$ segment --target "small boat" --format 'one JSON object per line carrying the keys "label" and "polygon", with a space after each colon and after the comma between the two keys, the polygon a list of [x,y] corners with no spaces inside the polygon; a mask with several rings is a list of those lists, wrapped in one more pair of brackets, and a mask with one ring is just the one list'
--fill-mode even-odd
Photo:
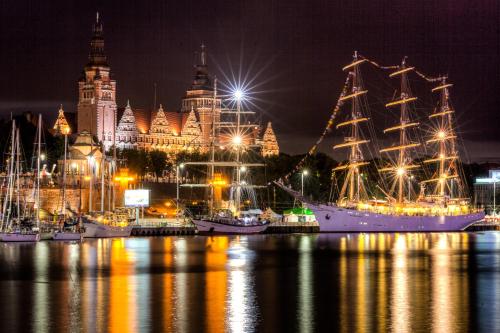
{"label": "small boat", "polygon": [[79,231],[74,231],[65,230],[61,231],[57,231],[53,234],[52,239],[58,241],[82,241],[83,239],[83,235],[84,234]]}
{"label": "small boat", "polygon": [[3,242],[38,242],[40,239],[40,234],[37,232],[30,230],[25,231],[19,230],[17,231],[0,233],[0,240]]}
{"label": "small boat", "polygon": [[102,223],[91,217],[85,217],[83,221],[83,225],[85,230],[83,237],[88,238],[104,238],[125,237],[129,237],[133,229],[133,225],[130,225],[127,220],[120,222],[116,221],[109,223]]}
{"label": "small boat", "polygon": [[253,216],[233,217],[231,211],[227,210],[221,210],[211,217],[193,218],[192,221],[197,227],[197,228],[200,233],[218,234],[250,234],[261,233],[265,231],[269,225],[269,221],[260,219]]}

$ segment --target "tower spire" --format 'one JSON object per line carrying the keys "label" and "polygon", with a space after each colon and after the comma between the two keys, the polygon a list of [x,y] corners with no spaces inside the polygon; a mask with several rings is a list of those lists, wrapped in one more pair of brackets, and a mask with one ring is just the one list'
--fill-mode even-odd
{"label": "tower spire", "polygon": [[195,65],[195,73],[193,83],[190,90],[205,90],[212,91],[212,86],[208,71],[206,55],[206,47],[202,42],[199,63]]}
{"label": "tower spire", "polygon": [[201,47],[201,55],[200,53],[201,66],[206,66],[206,59],[205,46],[202,42]]}
{"label": "tower spire", "polygon": [[89,55],[89,61],[88,66],[108,66],[106,56],[104,50],[104,45],[103,28],[102,23],[100,20],[100,16],[98,11],[96,14],[96,21],[93,26],[93,35],[90,43],[91,49]]}

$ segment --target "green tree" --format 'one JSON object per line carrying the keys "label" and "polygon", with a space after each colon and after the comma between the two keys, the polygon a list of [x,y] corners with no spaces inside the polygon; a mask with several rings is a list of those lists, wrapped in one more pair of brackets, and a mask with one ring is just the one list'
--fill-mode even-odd
{"label": "green tree", "polygon": [[128,149],[124,149],[119,151],[119,158],[124,162],[123,164],[128,167],[131,172],[136,174],[140,178],[144,177],[148,163],[149,157],[148,153],[144,150]]}
{"label": "green tree", "polygon": [[157,181],[158,177],[162,176],[164,170],[168,170],[171,169],[172,164],[168,163],[167,164],[168,159],[168,155],[164,152],[159,150],[153,150],[149,152],[149,163],[150,169],[154,172]]}

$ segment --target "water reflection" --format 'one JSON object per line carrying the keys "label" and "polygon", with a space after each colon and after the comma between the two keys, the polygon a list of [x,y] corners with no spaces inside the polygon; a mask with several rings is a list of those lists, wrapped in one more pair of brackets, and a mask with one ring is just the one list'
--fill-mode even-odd
{"label": "water reflection", "polygon": [[227,263],[228,275],[228,290],[227,309],[226,313],[227,319],[227,328],[229,332],[254,332],[256,320],[258,316],[257,305],[255,301],[255,297],[254,284],[252,270],[252,261],[254,257],[254,252],[248,249],[248,236],[241,236],[233,239],[230,243],[228,250],[228,259]]}
{"label": "water reflection", "polygon": [[191,237],[141,238],[85,241],[82,245],[44,242],[37,244],[0,244],[0,319],[6,331],[32,331],[41,332],[94,331],[127,332],[141,331],[210,332],[310,331],[373,332],[398,332],[429,331],[436,332],[499,331],[500,323],[497,313],[500,306],[500,233],[469,234],[465,233],[435,233],[431,234],[346,234]]}

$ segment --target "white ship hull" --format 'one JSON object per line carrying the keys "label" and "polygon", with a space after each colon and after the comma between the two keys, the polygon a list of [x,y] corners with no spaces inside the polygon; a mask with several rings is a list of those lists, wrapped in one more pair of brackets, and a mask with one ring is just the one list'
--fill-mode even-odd
{"label": "white ship hull", "polygon": [[123,227],[106,225],[95,222],[85,222],[84,225],[85,229],[84,238],[104,238],[125,237],[129,237],[132,231],[133,226],[130,225]]}
{"label": "white ship hull", "polygon": [[234,225],[215,222],[209,220],[201,219],[193,219],[193,223],[197,226],[198,231],[202,233],[228,234],[253,234],[260,233],[266,230],[269,224],[250,225]]}
{"label": "white ship hull", "polygon": [[452,231],[460,231],[477,222],[485,218],[484,212],[450,216],[411,216],[380,214],[352,209],[348,209],[335,206],[324,205],[306,204],[314,213],[319,224],[321,232],[429,232]]}
{"label": "white ship hull", "polygon": [[13,232],[15,233],[0,233],[0,240],[3,242],[38,242],[40,239],[40,234],[38,233],[17,233]]}
{"label": "white ship hull", "polygon": [[61,232],[58,231],[53,234],[52,239],[58,241],[79,241],[83,240],[83,234],[79,232],[69,232],[65,231]]}

